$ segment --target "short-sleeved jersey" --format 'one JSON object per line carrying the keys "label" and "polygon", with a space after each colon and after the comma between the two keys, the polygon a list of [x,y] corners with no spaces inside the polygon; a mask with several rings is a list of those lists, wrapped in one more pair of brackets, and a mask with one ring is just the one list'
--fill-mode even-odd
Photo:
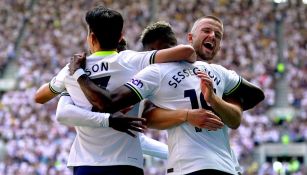
{"label": "short-sleeved jersey", "polygon": [[[93,166],[128,165],[135,166],[141,168],[143,167],[143,158],[139,138],[134,138],[122,132],[117,131],[112,128],[107,128],[75,127],[77,134],[70,151],[68,162],[68,166],[80,166],[84,165]],[[138,52],[127,50],[119,53],[110,51],[96,52],[87,58],[85,72],[93,81],[101,87],[111,91],[127,82],[131,77],[139,71],[153,62],[155,51],[145,52]],[[62,69],[66,74],[63,84],[56,82],[58,87],[65,87],[72,99],[74,104],[85,109],[91,109],[92,106],[85,96],[76,80],[68,74],[68,65]]]}
{"label": "short-sleeved jersey", "polygon": [[65,67],[58,72],[56,76],[52,78],[52,79],[49,83],[49,88],[51,91],[52,92],[56,94],[59,94],[65,91],[65,87],[64,80],[68,73],[68,66],[66,65]]}
{"label": "short-sleeved jersey", "polygon": [[[196,71],[201,70],[207,72],[214,85],[214,90],[217,96],[221,97],[225,94],[229,94],[233,92],[240,83],[242,79],[235,72],[228,70],[221,66],[198,61],[193,64],[185,62],[156,64],[148,66],[133,77],[130,82],[124,84],[136,93],[140,99],[147,98],[159,107],[169,109],[186,109],[190,108],[195,109],[199,108],[212,109],[205,101],[200,88],[200,80],[196,75]],[[167,166],[167,173],[172,175],[176,174],[185,174],[204,169],[215,169],[233,174],[235,174],[235,164],[233,159],[229,142],[228,130],[226,126],[216,131],[209,131],[205,129],[196,128],[186,122],[178,126],[168,129],[169,160]]]}

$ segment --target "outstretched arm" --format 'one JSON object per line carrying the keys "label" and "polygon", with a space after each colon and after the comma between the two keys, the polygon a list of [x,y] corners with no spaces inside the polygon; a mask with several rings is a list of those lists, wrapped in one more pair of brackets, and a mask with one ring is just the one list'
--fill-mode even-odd
{"label": "outstretched arm", "polygon": [[46,83],[44,84],[36,91],[34,99],[36,103],[43,104],[49,101],[58,95],[58,93],[52,92],[49,87],[49,83]]}
{"label": "outstretched arm", "polygon": [[66,76],[67,74],[68,76],[68,67],[67,65],[59,71],[57,75],[53,77],[51,81],[48,83],[43,84],[36,92],[34,99],[36,103],[44,104],[45,103],[52,99],[65,90],[64,80]]}
{"label": "outstretched arm", "polygon": [[167,159],[168,155],[168,147],[167,145],[163,143],[148,137],[141,133],[139,136],[141,144],[143,154],[149,155],[155,157],[157,157],[163,159]]}
{"label": "outstretched arm", "polygon": [[161,63],[178,61],[182,61],[195,62],[197,57],[193,47],[190,45],[179,45],[174,47],[166,49],[158,50],[155,56],[155,63]]}
{"label": "outstretched arm", "polygon": [[142,124],[145,123],[145,119],[141,118],[131,117],[125,115],[119,112],[112,114],[106,113],[92,112],[79,107],[74,105],[72,99],[68,96],[62,96],[59,101],[57,108],[56,114],[56,118],[59,123],[70,126],[81,126],[97,128],[102,127],[111,127],[116,130],[124,132],[134,137],[136,136],[130,130],[141,132],[144,132],[145,126]]}
{"label": "outstretched arm", "polygon": [[135,104],[140,101],[140,98],[128,88],[126,86],[122,86],[112,92],[112,95],[109,91],[102,89],[90,80],[88,76],[84,75],[81,75],[77,80],[82,90],[89,101],[94,107],[97,111],[113,113],[130,106]]}
{"label": "outstretched arm", "polygon": [[[96,110],[111,112],[112,108],[109,104],[113,101],[116,94],[111,95],[108,91],[100,89],[97,85],[92,82],[86,75],[82,75],[84,72],[80,69],[85,62],[85,54],[79,55],[81,54],[76,54],[71,60],[69,67],[70,74],[73,75],[78,82],[82,90],[92,105],[98,109]],[[196,61],[196,55],[194,50],[192,46],[188,45],[178,45],[178,46],[171,48],[157,51],[154,58],[156,63],[170,62],[175,61],[187,61],[192,62]],[[128,93],[127,94],[123,94],[128,100],[130,104],[134,104],[140,100],[134,96],[130,96],[132,95]],[[127,104],[121,104],[125,106]]]}
{"label": "outstretched arm", "polygon": [[110,114],[108,113],[91,112],[91,111],[75,106],[70,96],[61,96],[58,103],[56,111],[56,118],[59,123],[69,126],[83,126],[96,128],[101,127],[109,127],[109,121],[108,121]]}
{"label": "outstretched arm", "polygon": [[150,101],[146,100],[144,103],[144,110],[143,115],[147,120],[147,126],[151,128],[158,129],[162,130],[174,127],[186,122],[187,122],[196,127],[201,128],[205,128],[209,130],[214,130],[214,131],[223,127],[224,125],[220,118],[214,114],[210,111],[203,109],[192,109],[172,110],[164,109],[154,106]]}

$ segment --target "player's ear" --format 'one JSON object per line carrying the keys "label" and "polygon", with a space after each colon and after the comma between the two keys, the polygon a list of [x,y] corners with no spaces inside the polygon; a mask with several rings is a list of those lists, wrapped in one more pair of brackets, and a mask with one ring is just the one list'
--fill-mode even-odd
{"label": "player's ear", "polygon": [[90,48],[90,51],[93,52],[95,51],[93,50],[95,45],[97,45],[97,39],[93,32],[91,32],[88,34],[87,41]]}
{"label": "player's ear", "polygon": [[99,44],[99,42],[97,38],[93,32],[91,32],[90,35],[91,41],[91,45],[93,46],[97,46],[95,45]]}
{"label": "player's ear", "polygon": [[217,51],[220,51],[221,47],[219,44]]}
{"label": "player's ear", "polygon": [[92,45],[92,32],[89,32],[87,38],[88,44],[91,45]]}
{"label": "player's ear", "polygon": [[91,32],[89,32],[87,36],[87,43],[90,48],[91,51],[92,45],[92,41]]}
{"label": "player's ear", "polygon": [[188,42],[191,44],[193,41],[193,34],[192,33],[188,33],[187,38]]}

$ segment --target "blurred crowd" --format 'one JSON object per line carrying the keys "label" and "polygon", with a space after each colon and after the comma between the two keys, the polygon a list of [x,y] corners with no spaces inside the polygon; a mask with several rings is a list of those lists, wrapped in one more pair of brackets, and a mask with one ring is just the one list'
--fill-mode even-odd
{"label": "blurred crowd", "polygon": [[[236,130],[230,130],[231,144],[246,174],[269,174],[273,173],[271,164],[258,165],[253,158],[253,153],[258,144],[270,142],[277,143],[282,141],[283,134],[287,134],[290,142],[307,142],[307,6],[299,0],[290,0],[286,3],[275,6],[271,0],[254,1],[250,0],[178,0],[174,1],[156,0],[156,4],[149,0],[125,0],[121,1],[109,0],[100,0],[74,1],[58,0],[36,1],[31,15],[29,8],[30,0],[1,0],[0,5],[0,71],[15,54],[18,67],[18,86],[16,90],[4,93],[1,98],[0,109],[0,175],[19,175],[23,174],[34,175],[72,175],[71,171],[66,166],[66,161],[75,133],[73,128],[58,124],[55,120],[55,113],[58,97],[45,105],[35,104],[34,99],[34,93],[40,85],[47,82],[65,65],[72,54],[88,50],[86,43],[86,26],[84,22],[85,11],[98,4],[103,4],[122,13],[125,20],[124,34],[128,41],[128,48],[134,50],[142,50],[139,38],[142,31],[151,21],[162,20],[169,22],[172,26],[180,43],[187,43],[186,35],[195,19],[204,15],[212,14],[221,18],[224,23],[224,33],[222,48],[214,62],[234,70],[248,80],[256,84],[264,90],[266,99],[254,109],[245,112],[241,126]],[[284,18],[284,56],[286,68],[285,76],[290,87],[288,98],[289,104],[298,111],[292,119],[282,122],[274,122],[268,116],[267,112],[274,103],[275,97],[275,86],[276,66],[278,62],[276,36],[275,29],[276,19]],[[155,160],[154,166],[146,167],[146,175],[164,175],[164,161]],[[14,45],[18,36],[20,27],[26,18],[28,22],[18,53],[14,53]],[[155,139],[165,142],[167,138],[165,132],[150,129],[147,134]],[[306,168],[301,167],[297,175],[307,174]]]}

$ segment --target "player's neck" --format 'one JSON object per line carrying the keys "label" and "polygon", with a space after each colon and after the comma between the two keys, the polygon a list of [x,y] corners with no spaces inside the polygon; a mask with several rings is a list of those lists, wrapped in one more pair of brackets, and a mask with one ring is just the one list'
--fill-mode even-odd
{"label": "player's neck", "polygon": [[111,50],[113,49],[92,49],[94,50],[90,52],[92,53],[90,54],[98,56],[103,56],[117,53],[116,49]]}
{"label": "player's neck", "polygon": [[116,49],[104,49],[100,47],[94,47],[96,48],[92,48],[94,49],[90,52],[94,53],[104,51],[116,51]]}

